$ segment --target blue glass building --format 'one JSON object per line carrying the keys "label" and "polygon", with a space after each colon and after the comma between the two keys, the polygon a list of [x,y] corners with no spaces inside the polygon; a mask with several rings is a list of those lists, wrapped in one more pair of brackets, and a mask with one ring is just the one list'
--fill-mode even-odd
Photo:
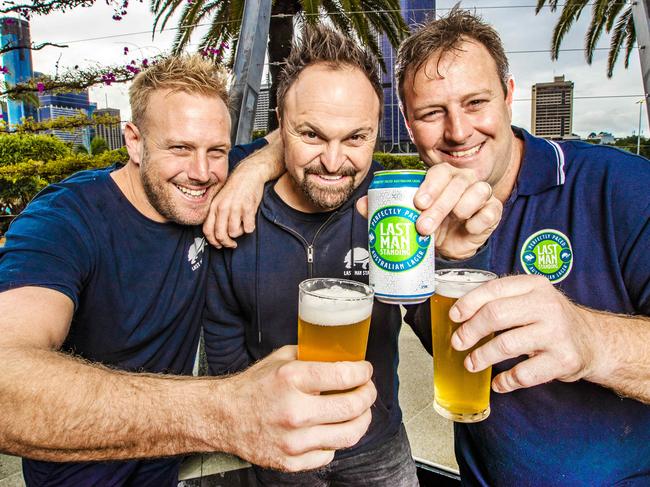
{"label": "blue glass building", "polygon": [[[404,153],[417,152],[410,139],[400,111],[396,85],[394,79],[395,51],[392,47],[386,35],[382,35],[381,42],[382,57],[387,70],[382,75],[382,85],[384,89],[384,112],[379,137],[379,149],[385,152]],[[435,16],[435,0],[400,0],[401,12],[408,26],[412,26],[422,23]]]}
{"label": "blue glass building", "polygon": [[[57,93],[56,94],[45,92],[38,95],[40,105],[38,109],[38,120],[42,121],[63,116],[73,116],[82,112],[91,117],[97,106],[94,102],[90,104],[88,90],[81,92]],[[47,131],[60,139],[75,145],[82,145],[89,149],[92,136],[91,127],[81,127],[72,131],[60,130],[53,130]]]}
{"label": "blue glass building", "polygon": [[[2,53],[2,64],[6,72],[3,73],[4,81],[11,85],[31,79],[33,75],[31,52],[30,48],[18,48]],[[1,44],[3,48],[18,46],[31,46],[31,40],[29,23],[24,19],[5,17],[0,19]],[[8,100],[7,105],[7,123],[14,125],[18,125],[23,117],[31,117],[36,118],[36,108],[21,101]]]}

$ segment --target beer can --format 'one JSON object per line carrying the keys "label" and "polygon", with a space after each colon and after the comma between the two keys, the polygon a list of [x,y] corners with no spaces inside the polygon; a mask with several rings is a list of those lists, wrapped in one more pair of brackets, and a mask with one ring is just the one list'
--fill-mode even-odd
{"label": "beer can", "polygon": [[392,170],[375,172],[368,192],[370,269],[369,276],[370,284],[374,289],[376,298],[382,302],[392,304],[413,304],[423,302],[435,292],[435,264],[433,236],[423,236],[417,233],[415,223],[420,213],[414,206],[413,199],[426,174],[424,170]]}

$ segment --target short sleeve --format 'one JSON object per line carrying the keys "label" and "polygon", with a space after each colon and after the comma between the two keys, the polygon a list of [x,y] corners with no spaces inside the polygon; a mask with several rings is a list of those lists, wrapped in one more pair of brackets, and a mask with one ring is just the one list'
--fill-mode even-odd
{"label": "short sleeve", "polygon": [[92,266],[89,250],[89,242],[92,238],[90,230],[84,229],[86,220],[83,216],[82,206],[70,198],[57,194],[47,194],[32,202],[12,223],[6,235],[6,244],[0,251],[0,292],[19,287],[30,286],[44,287],[56,290],[66,295],[78,306],[83,287]]}

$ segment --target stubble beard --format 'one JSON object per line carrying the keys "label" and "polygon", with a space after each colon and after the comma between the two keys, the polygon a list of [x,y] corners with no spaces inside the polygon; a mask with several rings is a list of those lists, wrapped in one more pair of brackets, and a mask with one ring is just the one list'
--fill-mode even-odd
{"label": "stubble beard", "polygon": [[141,160],[141,181],[147,198],[152,207],[162,216],[167,220],[182,225],[197,225],[202,224],[206,217],[209,207],[208,205],[202,215],[198,215],[194,216],[196,212],[188,212],[188,215],[183,215],[176,205],[173,200],[173,195],[169,192],[173,190],[168,187],[167,183],[161,181],[155,177],[153,168],[150,163],[148,151],[145,146]]}
{"label": "stubble beard", "polygon": [[321,168],[305,168],[304,175],[302,181],[296,181],[298,185],[311,204],[325,211],[331,211],[341,206],[350,198],[354,191],[355,187],[355,180],[356,170],[344,167],[335,174],[345,176],[350,176],[346,185],[342,187],[322,187],[317,184],[308,176],[312,174],[319,175],[328,175],[329,173]]}

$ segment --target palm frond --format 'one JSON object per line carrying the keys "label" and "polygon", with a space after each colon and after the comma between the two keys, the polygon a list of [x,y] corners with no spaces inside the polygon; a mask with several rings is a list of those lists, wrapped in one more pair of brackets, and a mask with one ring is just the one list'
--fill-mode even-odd
{"label": "palm frond", "polygon": [[560,16],[560,18],[554,29],[551,46],[551,58],[554,60],[558,59],[560,49],[563,38],[570,29],[574,22],[578,20],[583,9],[589,4],[589,0],[569,0],[565,4]]}
{"label": "palm frond", "polygon": [[594,50],[605,28],[607,21],[607,13],[610,0],[599,0],[594,3],[592,10],[592,18],[585,37],[585,52],[588,65],[592,63],[593,59]]}
{"label": "palm frond", "polygon": [[[620,17],[613,30],[608,57],[607,76],[611,78],[613,74],[613,69],[617,61],[621,49],[626,39],[630,34],[635,35],[631,8],[628,8]],[[632,24],[630,30],[629,23]]]}

